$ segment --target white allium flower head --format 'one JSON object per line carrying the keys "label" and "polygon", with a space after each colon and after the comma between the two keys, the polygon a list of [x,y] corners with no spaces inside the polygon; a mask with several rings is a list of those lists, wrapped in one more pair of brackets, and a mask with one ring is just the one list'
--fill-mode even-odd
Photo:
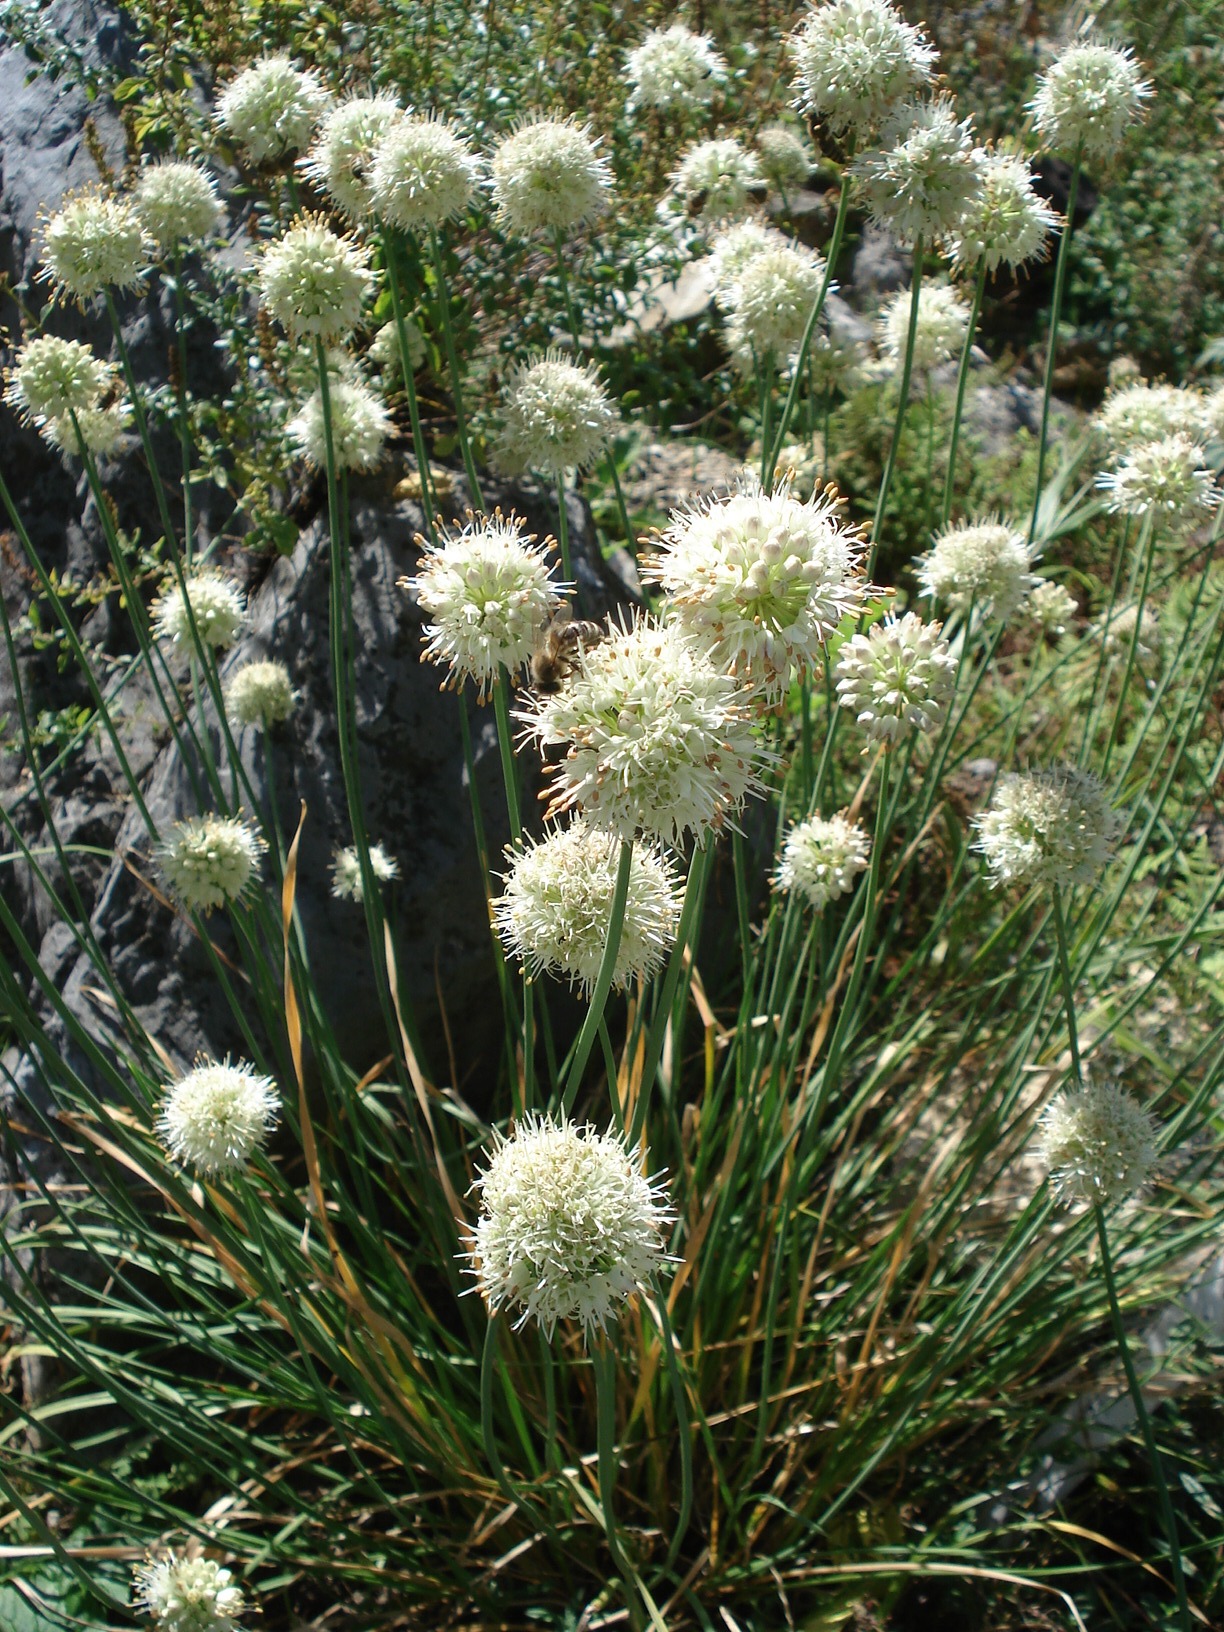
{"label": "white allium flower head", "polygon": [[954,687],[958,662],[941,636],[941,623],[926,624],[911,611],[898,620],[892,613],[865,633],[856,634],[841,647],[835,671],[839,704],[854,711],[870,739],[896,741],[909,728],[922,732],[935,731],[942,722]]}
{"label": "white allium flower head", "polygon": [[1107,492],[1109,510],[1139,517],[1155,511],[1163,521],[1192,521],[1219,505],[1221,494],[1206,463],[1203,447],[1179,431],[1155,441],[1133,445],[1113,470],[1099,473],[1095,484]]}
{"label": "white allium flower head", "polygon": [[716,88],[727,80],[727,65],[709,35],[694,33],[679,22],[666,28],[648,31],[640,44],[626,54],[626,72],[633,88],[627,104],[630,110],[645,107],[662,109],[700,107],[709,103]]}
{"label": "white allium flower head", "polygon": [[175,824],[170,837],[157,853],[161,872],[174,897],[187,909],[207,915],[214,909],[237,900],[254,878],[266,844],[254,827],[243,820],[212,814]]}
{"label": "white allium flower head", "polygon": [[277,55],[260,59],[237,75],[223,90],[217,100],[216,119],[245,150],[253,164],[260,164],[306,147],[316,124],[330,103],[330,96],[314,72],[299,70],[287,55]]}
{"label": "white allium flower head", "polygon": [[14,363],[6,375],[5,400],[28,422],[41,427],[47,420],[65,418],[71,413],[81,414],[98,407],[115,385],[117,377],[113,365],[97,356],[88,345],[50,335],[45,335],[27,341],[18,352]]}
{"label": "white allium flower head", "polygon": [[298,699],[285,664],[274,661],[251,661],[236,669],[227,680],[224,694],[227,711],[239,725],[266,730],[290,717]]}
{"label": "white allium flower head", "polygon": [[727,219],[742,215],[749,209],[754,192],[764,181],[757,157],[732,137],[718,137],[696,143],[683,154],[671,177],[675,192],[681,201],[692,204],[701,219],[708,221]]}
{"label": "white allium flower head", "polygon": [[735,285],[753,258],[767,250],[787,246],[789,241],[784,234],[753,217],[731,224],[713,237],[710,243],[709,261],[715,298],[721,306],[729,310]]}
{"label": "white allium flower head", "polygon": [[986,811],[974,819],[977,835],[975,848],[984,855],[994,884],[1066,888],[1093,883],[1112,857],[1123,823],[1110,804],[1102,783],[1090,773],[1069,765],[1058,765],[1046,770],[1004,774]]}
{"label": "white allium flower head", "polygon": [[[168,1086],[157,1125],[158,1135],[175,1160],[208,1177],[242,1168],[265,1140],[277,1118],[279,1098],[274,1082],[247,1065],[201,1059],[186,1076]],[[173,1624],[192,1629],[197,1625],[184,1614],[182,1620]]]}
{"label": "white allium flower head", "polygon": [[71,416],[63,416],[46,420],[39,428],[44,440],[67,455],[80,456],[82,442],[90,454],[96,457],[110,456],[118,450],[132,421],[132,411],[127,401],[118,401],[104,407],[83,409],[77,412],[75,425]]}
{"label": "white allium flower head", "polygon": [[1056,637],[1064,635],[1078,612],[1078,604],[1062,584],[1047,579],[1040,579],[1025,603],[1024,611],[1045,635]]}
{"label": "white allium flower head", "polygon": [[518,1312],[517,1328],[533,1317],[550,1339],[558,1320],[576,1319],[587,1329],[604,1328],[627,1298],[653,1275],[666,1259],[664,1229],[671,1217],[661,1182],[646,1178],[619,1137],[592,1128],[532,1115],[519,1123],[509,1139],[500,1139],[487,1167],[475,1182],[482,1204],[471,1257],[478,1288],[491,1312],[507,1309]]}
{"label": "white allium flower head", "polygon": [[141,285],[153,247],[133,203],[92,188],[66,197],[57,212],[48,218],[44,231],[40,277],[54,286],[56,293],[83,302],[108,288],[129,289]]}
{"label": "white allium flower head", "polygon": [[565,233],[606,210],[612,183],[611,165],[600,153],[588,126],[573,119],[537,117],[520,126],[497,145],[490,162],[491,191],[501,218],[511,232],[527,235],[539,230],[554,230]]}
{"label": "white allium flower head", "polygon": [[376,213],[407,232],[438,226],[465,211],[483,174],[480,161],[460,132],[448,122],[435,116],[405,115],[392,127],[377,148],[368,180]]}
{"label": "white allium flower head", "polygon": [[1033,175],[1026,160],[1010,153],[990,152],[981,160],[980,189],[971,196],[947,241],[948,252],[957,266],[982,266],[992,274],[1002,262],[1013,268],[1031,260],[1046,258],[1049,250],[1049,238],[1061,219],[1035,189]]}
{"label": "white allium flower head", "polygon": [[506,474],[520,474],[532,469],[553,476],[591,465],[605,451],[619,427],[619,417],[594,364],[576,365],[558,351],[550,350],[542,356],[514,366],[505,385],[502,423],[495,443],[498,461]]}
{"label": "white allium flower head", "polygon": [[921,28],[909,24],[888,0],[832,0],[828,3],[810,6],[798,30],[786,40],[795,69],[796,106],[804,113],[826,121],[832,130],[861,136],[887,115],[902,98],[910,97],[930,83],[937,54]]}
{"label": "white allium flower head", "polygon": [[817,815],[795,823],[786,836],[773,876],[774,887],[780,891],[798,893],[817,911],[852,889],[855,877],[867,869],[871,848],[869,836],[861,825],[839,814],[826,819]]}
{"label": "white allium flower head", "polygon": [[324,114],[310,150],[297,162],[299,170],[328,196],[348,220],[359,221],[369,213],[372,207],[369,173],[377,147],[393,126],[405,115],[396,99],[386,96],[349,97],[334,105]]}
{"label": "white allium flower head", "polygon": [[[332,894],[336,899],[362,903],[364,899],[364,883],[358,852],[355,846],[339,848],[334,854],[331,867],[332,877]],[[382,885],[399,877],[399,864],[380,842],[368,846],[370,868],[375,880]]]}
{"label": "white allium flower head", "polygon": [[[134,1569],[134,1585],[139,1607],[152,1618],[159,1632],[240,1632],[238,1620],[245,1610],[244,1594],[240,1588],[232,1584],[232,1572],[207,1558],[174,1551],[168,1558],[150,1558]],[[235,1068],[216,1066],[212,1070],[227,1071]]]}
{"label": "white allium flower head", "polygon": [[[380,366],[390,381],[402,382],[404,375],[399,332],[395,322],[389,322],[379,329],[369,349],[369,357]],[[407,347],[409,368],[414,375],[425,361],[426,343],[419,324],[412,317],[404,316],[404,338]]]}
{"label": "white allium flower head", "polygon": [[234,581],[212,568],[204,567],[191,572],[181,585],[174,582],[154,603],[151,612],[155,633],[159,638],[168,639],[177,646],[190,647],[193,643],[192,618],[201,644],[214,649],[233,645],[247,621],[243,594]]}
{"label": "white allium flower head", "polygon": [[1031,569],[1037,552],[1029,545],[1025,531],[993,519],[948,527],[936,537],[931,550],[916,563],[918,580],[926,594],[961,612],[988,613],[999,619],[1007,619],[1015,612],[1040,581]]}
{"label": "white allium flower head", "polygon": [[552,577],[545,547],[539,547],[518,517],[497,512],[492,516],[473,516],[457,535],[442,533],[441,542],[424,548],[416,576],[398,581],[414,595],[427,617],[424,658],[445,665],[453,684],[472,678],[483,694],[504,666],[514,675],[531,659],[541,629],[561,605],[561,584]]}
{"label": "white allium flower head", "polygon": [[[338,469],[369,471],[382,461],[386,442],[394,426],[382,400],[364,384],[344,379],[331,379],[329,383],[333,452]],[[287,434],[295,447],[317,469],[326,469],[327,457],[326,429],[321,390],[315,390],[286,425]]]}
{"label": "white allium flower head", "polygon": [[813,158],[808,144],[799,132],[786,125],[773,124],[765,127],[757,134],[756,145],[761,169],[766,178],[782,192],[791,193],[806,186],[813,168]]}
{"label": "white allium flower head", "polygon": [[301,214],[280,238],[268,243],[259,260],[260,295],[265,309],[291,334],[335,343],[348,337],[361,320],[364,301],[374,286],[368,250],[349,235],[336,235],[321,215]]}
{"label": "white allium flower head", "polygon": [[1050,147],[1069,157],[1079,152],[1088,163],[1113,159],[1129,124],[1142,114],[1144,103],[1152,95],[1152,86],[1144,78],[1129,48],[1087,38],[1065,48],[1038,81],[1036,94],[1030,105],[1037,130]]}
{"label": "white allium flower head", "polygon": [[864,353],[857,339],[839,325],[831,324],[828,331],[814,334],[809,350],[808,363],[814,389],[818,395],[839,391],[848,395],[858,388],[864,377]]}
{"label": "white allium flower head", "polygon": [[751,478],[734,494],[674,514],[658,549],[642,566],[642,579],[659,584],[669,599],[668,614],[707,651],[716,667],[733,675],[743,688],[760,689],[772,702],[781,698],[795,679],[813,670],[822,660],[827,642],[845,616],[859,611],[866,591],[861,575],[862,533],[844,525],[841,500],[832,487],[803,503],[784,479],[768,494]]}
{"label": "white allium flower head", "polygon": [[133,191],[133,200],[140,219],[150,238],[164,251],[185,244],[199,244],[213,237],[217,231],[223,214],[222,205],[212,178],[199,165],[167,160],[143,165]]}
{"label": "white allium flower head", "polygon": [[1124,455],[1137,446],[1180,434],[1196,442],[1202,442],[1208,433],[1206,402],[1203,393],[1192,387],[1147,382],[1139,380],[1110,391],[1094,419],[1094,426],[1114,454]]}
{"label": "white allium flower head", "polygon": [[[913,369],[925,372],[960,354],[968,331],[972,311],[946,282],[924,282],[920,285],[913,354]],[[900,290],[883,306],[877,320],[877,337],[882,354],[900,374],[907,344],[911,304],[911,290]]]}
{"label": "white allium flower head", "polygon": [[[542,841],[509,853],[510,869],[504,876],[504,893],[492,903],[494,921],[508,955],[523,961],[533,976],[545,971],[564,977],[588,995],[596,983],[607,941],[622,841],[614,834],[580,820],[548,833]],[[624,917],[613,976],[613,990],[622,990],[639,979],[647,979],[661,966],[675,938],[680,914],[679,884],[675,868],[657,846],[638,843],[632,853]]]}
{"label": "white allium flower head", "polygon": [[626,629],[610,625],[606,640],[585,650],[582,663],[555,694],[537,697],[517,715],[540,748],[565,747],[565,756],[551,768],[551,816],[568,809],[582,810],[591,823],[629,839],[639,835],[677,845],[687,831],[701,844],[739,810],[748,793],[755,790],[757,750],[751,712],[733,677],[721,670],[676,622],[660,625],[640,615]]}
{"label": "white allium flower head", "polygon": [[1161,636],[1159,614],[1150,603],[1144,605],[1141,613],[1137,603],[1133,602],[1116,607],[1111,613],[1107,610],[1094,620],[1088,631],[1092,638],[1101,642],[1110,657],[1126,657],[1135,639],[1137,626],[1139,633],[1135,648],[1137,660],[1146,661],[1152,659],[1159,651]]}
{"label": "white allium flower head", "polygon": [[959,122],[951,98],[942,95],[927,101],[902,104],[889,117],[882,128],[879,147],[859,155],[852,168],[862,197],[873,220],[883,226],[901,243],[911,245],[921,236],[931,241],[954,235],[967,208],[972,205],[982,186],[983,150],[974,144],[971,118]]}
{"label": "white allium flower head", "polygon": [[1131,1095],[1114,1082],[1101,1081],[1062,1091],[1046,1108],[1039,1122],[1038,1143],[1056,1193],[1065,1204],[1085,1206],[1118,1204],[1137,1195],[1151,1182],[1158,1165],[1155,1118]]}
{"label": "white allium flower head", "polygon": [[812,310],[823,283],[825,266],[819,255],[799,244],[783,244],[763,248],[748,259],[735,281],[728,300],[731,316],[727,337],[733,354],[751,365],[771,358],[780,362],[799,348]]}

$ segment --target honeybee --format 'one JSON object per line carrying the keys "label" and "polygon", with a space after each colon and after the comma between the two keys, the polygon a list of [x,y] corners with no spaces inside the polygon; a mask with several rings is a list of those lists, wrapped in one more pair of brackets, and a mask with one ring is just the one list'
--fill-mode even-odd
{"label": "honeybee", "polygon": [[599,624],[588,620],[574,620],[569,603],[563,603],[542,628],[530,665],[531,682],[535,690],[544,694],[554,694],[580,663],[583,653],[606,638],[607,631]]}

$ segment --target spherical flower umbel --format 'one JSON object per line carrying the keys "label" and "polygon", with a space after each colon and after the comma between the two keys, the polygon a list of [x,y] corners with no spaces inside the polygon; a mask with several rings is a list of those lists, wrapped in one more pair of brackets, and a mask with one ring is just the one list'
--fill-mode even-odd
{"label": "spherical flower umbel", "polygon": [[457,535],[442,534],[441,543],[425,547],[416,577],[400,579],[400,585],[414,594],[426,617],[424,658],[445,665],[454,685],[471,678],[483,694],[504,667],[515,675],[532,657],[540,630],[560,607],[562,586],[552,577],[546,552],[526,530],[520,518],[498,512],[491,516],[473,516]]}
{"label": "spherical flower umbel", "polygon": [[1220,495],[1201,446],[1180,432],[1132,447],[1113,470],[1099,473],[1095,484],[1107,492],[1109,510],[1140,517],[1154,511],[1165,521],[1191,521],[1220,504]]}
{"label": "spherical flower umbel", "polygon": [[[947,283],[924,281],[920,287],[913,350],[913,368],[923,374],[959,354],[969,329],[971,310]],[[902,289],[881,308],[877,323],[878,342],[882,353],[898,373],[902,369],[908,338],[912,291]]]}
{"label": "spherical flower umbel", "polygon": [[[386,442],[393,429],[393,423],[382,401],[366,386],[355,381],[334,378],[328,382],[333,455],[338,469],[366,471],[374,469],[382,460]],[[316,469],[327,469],[327,447],[326,424],[321,390],[314,390],[285,427],[292,444]]]}
{"label": "spherical flower umbel", "polygon": [[492,194],[501,218],[510,231],[525,235],[541,230],[568,232],[605,211],[612,182],[611,164],[600,153],[588,127],[572,119],[538,118],[528,121],[503,140],[494,151],[490,165]]}
{"label": "spherical flower umbel", "polygon": [[43,440],[66,454],[80,456],[82,446],[95,457],[104,457],[116,453],[132,420],[131,406],[124,400],[101,407],[80,409],[74,417],[67,415],[47,420],[39,427]]}
{"label": "spherical flower umbel", "polygon": [[1142,114],[1144,102],[1153,94],[1129,48],[1087,38],[1065,48],[1038,81],[1036,94],[1030,105],[1036,128],[1049,147],[1068,157],[1080,156],[1089,163],[1112,160],[1130,123]]}
{"label": "spherical flower umbel", "polygon": [[[504,893],[492,903],[494,921],[508,955],[522,960],[533,976],[545,971],[565,978],[588,995],[594,987],[607,943],[622,841],[614,835],[580,820],[510,854],[510,869],[504,876]],[[675,938],[681,910],[676,870],[658,847],[639,843],[633,848],[623,922],[612,980],[614,990],[622,990],[639,979],[648,979],[661,966]]]}
{"label": "spherical flower umbel", "polygon": [[922,28],[908,24],[897,9],[885,0],[833,0],[829,3],[810,6],[800,28],[786,41],[795,69],[796,106],[804,113],[825,121],[834,132],[863,136],[901,100],[924,88],[930,82],[937,55]]}
{"label": "spherical flower umbel", "polygon": [[[208,1177],[231,1172],[244,1166],[263,1143],[278,1117],[279,1098],[274,1082],[248,1065],[201,1059],[188,1074],[167,1088],[157,1126],[158,1135],[175,1160]],[[179,1624],[187,1627],[195,1624],[185,1618]]]}
{"label": "spherical flower umbel", "polygon": [[820,256],[802,246],[783,244],[763,248],[749,258],[736,279],[729,298],[731,317],[727,335],[733,355],[750,365],[772,359],[779,363],[800,347],[808,320],[823,283],[825,268]]}
{"label": "spherical flower umbel", "polygon": [[813,160],[808,145],[799,133],[784,125],[765,126],[756,136],[756,145],[761,169],[766,178],[782,192],[791,193],[806,186],[811,175]]}
{"label": "spherical flower umbel", "polygon": [[1121,819],[1111,806],[1102,783],[1090,773],[1069,765],[1058,765],[1046,770],[1004,774],[986,811],[974,819],[977,832],[975,847],[985,857],[993,883],[1011,886],[1068,888],[1093,883],[1111,858],[1122,827]]}
{"label": "spherical flower umbel", "polygon": [[[159,1632],[240,1632],[238,1619],[245,1611],[243,1590],[232,1584],[232,1572],[209,1559],[178,1551],[165,1558],[149,1558],[134,1569],[134,1587],[140,1608],[152,1618]],[[220,1072],[231,1067],[213,1067]]]}
{"label": "spherical flower umbel", "polygon": [[369,175],[369,188],[376,213],[407,232],[439,226],[465,210],[481,177],[481,162],[460,133],[446,121],[433,116],[405,115],[393,125],[377,148]]}
{"label": "spherical flower umbel", "polygon": [[1152,443],[1180,433],[1198,444],[1208,435],[1206,404],[1203,393],[1191,387],[1136,381],[1110,391],[1094,419],[1094,427],[1115,454],[1124,455],[1140,444]]}
{"label": "spherical flower umbel", "polygon": [[980,161],[980,188],[969,198],[956,225],[947,238],[947,248],[957,266],[981,266],[991,274],[1003,263],[1013,268],[1031,260],[1046,258],[1049,237],[1061,219],[1034,188],[1032,173],[1026,160],[1010,154],[991,152]]}
{"label": "spherical flower umbel", "polygon": [[532,1115],[518,1123],[510,1139],[500,1139],[487,1166],[475,1182],[482,1206],[471,1257],[478,1288],[492,1314],[504,1309],[518,1314],[516,1329],[533,1317],[550,1339],[558,1320],[580,1320],[585,1330],[603,1329],[628,1297],[651,1278],[665,1260],[664,1228],[670,1219],[661,1182],[646,1179],[619,1137],[584,1126]]}
{"label": "spherical flower umbel", "polygon": [[1145,662],[1153,658],[1159,649],[1161,633],[1159,615],[1149,602],[1140,609],[1137,602],[1129,602],[1104,611],[1089,627],[1090,637],[1101,642],[1107,655],[1114,658],[1127,658],[1133,644],[1137,660]]}
{"label": "spherical flower umbel", "polygon": [[724,137],[699,142],[685,152],[671,177],[677,198],[694,209],[700,218],[709,221],[741,216],[748,208],[753,194],[763,183],[763,176],[757,158],[734,138]]}
{"label": "spherical flower umbel", "polygon": [[290,717],[297,701],[289,673],[284,664],[274,661],[255,661],[244,664],[232,673],[226,683],[224,694],[227,712],[241,726],[266,730]]}
{"label": "spherical flower umbel", "polygon": [[124,290],[141,285],[152,246],[137,211],[131,202],[93,188],[67,197],[45,225],[40,277],[54,286],[58,294],[83,302],[109,288]]}
{"label": "spherical flower umbel", "polygon": [[1115,1082],[1101,1081],[1063,1091],[1045,1108],[1039,1123],[1038,1145],[1058,1198],[1069,1205],[1088,1206],[1118,1204],[1139,1194],[1151,1181],[1158,1166],[1156,1121],[1144,1106]]}
{"label": "spherical flower umbel", "polygon": [[345,339],[360,322],[364,302],[373,286],[368,250],[349,235],[337,235],[320,215],[301,214],[280,238],[266,245],[259,262],[260,295],[264,307],[291,335],[336,342]]}
{"label": "spherical flower umbel", "polygon": [[865,591],[861,573],[863,536],[843,523],[842,502],[832,487],[805,503],[796,498],[786,480],[767,493],[751,479],[735,494],[674,514],[657,552],[643,564],[642,577],[661,586],[669,601],[669,614],[707,650],[716,667],[733,675],[744,688],[759,688],[770,701],[780,699],[794,679],[810,672],[821,661],[826,643],[844,617],[861,609]]}
{"label": "spherical flower umbel", "polygon": [[190,573],[181,584],[175,582],[160,596],[151,609],[154,630],[159,638],[168,639],[176,646],[191,647],[196,636],[204,646],[215,649],[233,645],[247,621],[243,593],[233,581],[214,569],[205,567]]}
{"label": "spherical flower umbel", "polygon": [[870,839],[863,827],[839,814],[826,819],[816,816],[795,823],[789,830],[773,874],[774,887],[780,891],[798,893],[816,912],[851,890],[856,876],[867,869],[870,853]]}
{"label": "spherical flower umbel", "polygon": [[287,55],[277,55],[261,59],[238,74],[221,92],[216,105],[216,119],[245,150],[252,163],[260,164],[306,147],[315,126],[330,102],[329,94],[313,72],[298,69]]}
{"label": "spherical flower umbel", "polygon": [[147,163],[141,170],[133,191],[133,198],[138,215],[150,238],[164,251],[186,244],[199,244],[215,235],[222,217],[222,206],[212,178],[196,164],[173,161]]}
{"label": "spherical flower umbel", "polygon": [[955,234],[963,216],[981,188],[982,150],[974,145],[971,119],[958,121],[951,98],[942,95],[929,101],[903,104],[884,122],[879,145],[854,161],[853,172],[870,215],[903,244],[913,244],[918,238],[939,239]]}
{"label": "spherical flower umbel", "polygon": [[297,163],[302,173],[326,194],[345,216],[356,222],[369,213],[373,204],[368,175],[379,144],[405,113],[391,96],[370,97],[349,97],[330,108],[323,117],[311,148]]}
{"label": "spherical flower umbel", "polygon": [[266,844],[255,828],[244,820],[211,814],[175,824],[170,837],[158,852],[159,867],[172,894],[186,909],[207,915],[214,909],[237,901],[253,880]]}
{"label": "spherical flower umbel", "polygon": [[941,623],[924,624],[912,611],[899,619],[891,614],[864,634],[856,634],[841,647],[835,672],[839,704],[855,712],[859,723],[873,740],[897,741],[908,729],[929,733],[941,725],[954,688],[958,662],[941,636]]}
{"label": "spherical flower umbel", "polygon": [[577,366],[558,352],[550,350],[541,357],[516,365],[506,382],[502,423],[494,445],[499,463],[506,474],[514,475],[533,470],[559,478],[566,470],[586,468],[602,455],[616,432],[620,420],[593,364]]}
{"label": "spherical flower umbel", "polygon": [[549,817],[568,809],[582,810],[590,822],[624,838],[647,837],[676,845],[687,832],[700,844],[737,812],[749,792],[755,790],[757,750],[751,715],[733,677],[718,669],[690,635],[672,621],[661,626],[640,615],[627,629],[610,626],[606,640],[585,650],[582,663],[555,694],[539,696],[517,715],[540,748],[563,747],[566,755],[551,768]]}
{"label": "spherical flower umbel", "polygon": [[1078,604],[1062,584],[1050,580],[1040,579],[1026,600],[1024,608],[1027,615],[1045,635],[1055,637],[1064,635],[1078,612]]}
{"label": "spherical flower umbel", "polygon": [[88,345],[45,334],[28,341],[18,351],[14,365],[7,373],[5,400],[28,422],[40,427],[50,419],[66,419],[72,412],[80,415],[98,407],[107,393],[113,389],[117,378],[113,365],[97,356]]}
{"label": "spherical flower umbel", "polygon": [[649,31],[640,43],[626,54],[626,72],[633,88],[627,104],[631,111],[637,108],[702,107],[709,103],[717,87],[727,80],[727,64],[708,35],[695,33],[679,22],[666,28]]}
{"label": "spherical flower umbel", "polygon": [[710,243],[709,263],[715,299],[726,309],[730,310],[735,284],[755,256],[769,249],[788,246],[789,241],[784,234],[753,217],[731,224],[713,237]]}
{"label": "spherical flower umbel", "polygon": [[[403,383],[404,370],[399,329],[395,322],[389,322],[379,329],[370,346],[368,356],[382,368],[386,383]],[[426,343],[418,323],[411,316],[403,319],[403,342],[407,349],[408,367],[414,375],[425,361]]]}
{"label": "spherical flower umbel", "polygon": [[1030,546],[1025,530],[992,520],[950,526],[937,536],[931,550],[917,562],[917,577],[925,593],[957,611],[989,614],[1002,620],[1011,616],[1040,581],[1031,570],[1036,551]]}
{"label": "spherical flower umbel", "polygon": [[[348,900],[359,904],[364,901],[364,884],[359,855],[355,845],[336,850],[332,863],[332,896],[340,900]],[[399,864],[380,842],[368,846],[370,869],[377,883],[386,884],[399,877]]]}

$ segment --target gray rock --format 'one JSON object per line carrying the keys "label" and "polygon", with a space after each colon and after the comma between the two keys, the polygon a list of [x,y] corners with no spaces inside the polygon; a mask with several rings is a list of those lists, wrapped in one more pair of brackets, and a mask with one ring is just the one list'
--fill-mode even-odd
{"label": "gray rock", "polygon": [[909,285],[913,260],[908,251],[902,250],[884,228],[868,222],[853,258],[848,293],[854,304],[870,311],[875,309],[885,297]]}

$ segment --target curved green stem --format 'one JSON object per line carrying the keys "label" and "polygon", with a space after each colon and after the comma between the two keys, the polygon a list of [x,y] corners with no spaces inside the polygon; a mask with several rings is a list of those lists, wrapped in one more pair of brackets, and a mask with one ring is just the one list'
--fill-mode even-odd
{"label": "curved green stem", "polygon": [[587,1016],[571,1057],[562,1105],[563,1114],[568,1116],[573,1107],[586,1065],[597,1036],[614,976],[625,912],[633,853],[633,840],[621,840],[617,877],[610,912],[608,933]]}
{"label": "curved green stem", "polygon": [[434,263],[438,284],[438,304],[451,381],[460,447],[473,504],[479,510],[484,510],[484,501],[471,449],[463,400],[460,368],[450,310],[449,293],[441,241],[436,229],[430,228],[430,236]]}
{"label": "curved green stem", "polygon": [[569,539],[568,520],[564,474],[559,472],[556,477],[557,506],[558,510],[558,543],[561,556],[563,578],[567,583],[575,584],[572,568]]}
{"label": "curved green stem", "polygon": [[1033,509],[1029,529],[1030,545],[1035,537],[1040,505],[1048,436],[1050,406],[1056,361],[1058,333],[1068,266],[1068,251],[1073,228],[1081,168],[1081,154],[1077,151],[1071,173],[1064,226],[1057,258],[1045,371]]}
{"label": "curved green stem", "polygon": [[913,274],[911,288],[909,317],[896,415],[872,524],[870,552],[866,569],[866,577],[869,582],[873,577],[879,553],[881,529],[896,463],[908,402],[919,308],[923,268],[923,239],[920,233],[915,241],[913,252]]}
{"label": "curved green stem", "polygon": [[949,520],[953,497],[957,454],[964,403],[972,353],[982,304],[987,267],[983,261],[975,283],[969,323],[958,368],[954,412],[949,441],[947,470],[940,516],[940,527],[946,527]]}
{"label": "curved green stem", "polygon": [[621,1576],[631,1623],[635,1630],[642,1625],[642,1609],[637,1597],[637,1577],[624,1556],[616,1526],[614,1506],[616,1475],[615,1360],[605,1338],[601,1338],[591,1355],[596,1381],[598,1429],[598,1479],[605,1534],[614,1566]]}
{"label": "curved green stem", "polygon": [[504,664],[493,682],[493,693],[499,750],[506,796],[511,839],[517,846],[522,836],[522,826],[517,775],[513,754],[513,739],[508,708],[510,678]]}
{"label": "curved green stem", "polygon": [[424,438],[410,357],[405,314],[395,255],[396,241],[385,225],[382,229],[383,256],[392,297],[393,313],[409,415],[421,495],[421,507],[427,535],[433,543],[435,530],[434,510],[431,493],[431,475],[428,452]]}
{"label": "curved green stem", "polygon": [[1073,983],[1071,974],[1061,889],[1056,885],[1053,889],[1053,913],[1060,976],[1067,1026],[1069,1049],[1074,1079],[1077,1085],[1083,1085],[1083,1075],[1079,1048]]}

